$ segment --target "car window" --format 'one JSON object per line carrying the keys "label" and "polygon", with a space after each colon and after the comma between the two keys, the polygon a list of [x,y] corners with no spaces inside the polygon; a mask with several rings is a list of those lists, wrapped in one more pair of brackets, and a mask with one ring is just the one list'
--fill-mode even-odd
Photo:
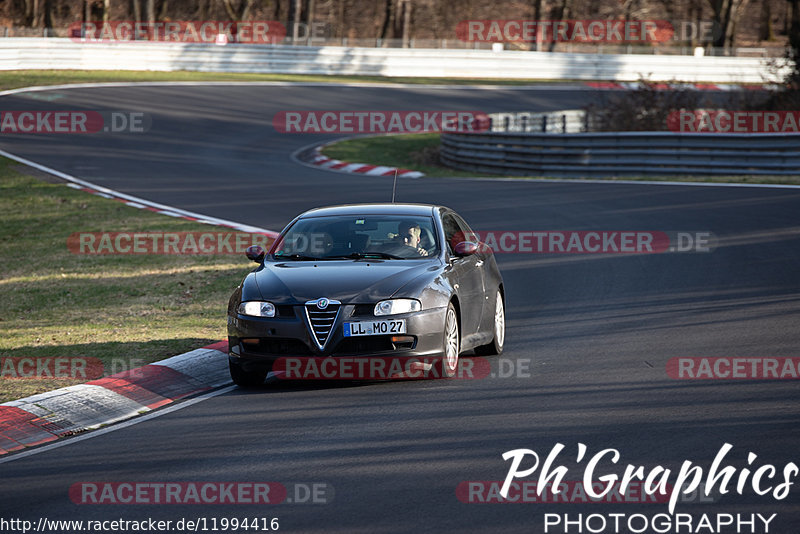
{"label": "car window", "polygon": [[454,213],[454,217],[462,232],[463,232],[464,240],[470,241],[474,241],[475,237],[471,229],[467,223],[458,215]]}
{"label": "car window", "polygon": [[272,256],[276,259],[338,259],[344,256],[382,256],[386,259],[405,259],[435,256],[440,252],[432,217],[393,215],[353,215],[345,216],[308,217],[296,221],[278,240],[272,250]]}
{"label": "car window", "polygon": [[452,254],[454,247],[460,242],[466,240],[465,237],[469,231],[469,228],[459,222],[460,217],[457,216],[451,213],[446,213],[442,218],[443,227],[445,235],[445,239],[448,252]]}

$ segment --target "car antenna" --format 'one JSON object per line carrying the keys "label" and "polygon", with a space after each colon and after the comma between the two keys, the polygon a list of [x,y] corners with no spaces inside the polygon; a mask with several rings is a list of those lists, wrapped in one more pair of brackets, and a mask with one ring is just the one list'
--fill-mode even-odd
{"label": "car antenna", "polygon": [[399,169],[395,168],[394,178],[393,185],[392,198],[391,202],[395,204],[396,188],[397,180],[398,170]]}

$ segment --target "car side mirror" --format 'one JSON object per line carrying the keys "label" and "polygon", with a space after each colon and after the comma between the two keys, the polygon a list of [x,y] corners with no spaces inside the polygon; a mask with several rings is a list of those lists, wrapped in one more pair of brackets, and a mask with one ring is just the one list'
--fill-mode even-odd
{"label": "car side mirror", "polygon": [[457,244],[454,248],[454,252],[457,256],[462,257],[472,255],[478,252],[479,248],[479,244],[475,242],[468,241],[464,241]]}
{"label": "car side mirror", "polygon": [[265,256],[265,250],[259,245],[252,245],[246,249],[245,253],[248,259],[255,262],[260,263],[262,262]]}

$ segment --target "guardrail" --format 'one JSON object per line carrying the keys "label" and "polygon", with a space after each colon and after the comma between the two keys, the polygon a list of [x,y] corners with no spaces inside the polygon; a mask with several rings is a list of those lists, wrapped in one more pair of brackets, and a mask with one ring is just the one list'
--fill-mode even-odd
{"label": "guardrail", "polygon": [[524,122],[528,129],[521,130],[524,114],[494,114],[490,131],[478,133],[443,133],[441,137],[440,159],[445,165],[462,170],[520,176],[608,177],[646,175],[800,175],[800,134],[732,134],[655,132],[586,132],[581,113],[571,109],[566,113],[536,114]]}
{"label": "guardrail", "polygon": [[573,110],[562,110],[554,113],[540,112],[501,112],[488,115],[481,121],[488,121],[488,124],[481,122],[474,128],[479,131],[521,133],[577,133],[591,131],[588,115],[582,110],[575,109]]}
{"label": "guardrail", "polygon": [[646,78],[655,81],[672,81],[728,83],[761,83],[778,81],[789,68],[775,69],[767,58],[739,57],[656,55],[621,55],[550,52],[399,48],[367,48],[229,44],[225,45],[130,41],[83,43],[66,38],[0,38],[0,70],[29,69],[145,70],[162,71],[178,70],[291,74],[375,75],[393,77],[454,77],[522,79],[591,80],[634,81]]}

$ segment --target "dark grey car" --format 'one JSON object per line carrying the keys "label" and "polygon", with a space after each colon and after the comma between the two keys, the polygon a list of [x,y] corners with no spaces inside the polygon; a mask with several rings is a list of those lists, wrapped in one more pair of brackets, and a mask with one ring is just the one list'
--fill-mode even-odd
{"label": "dark grey car", "polygon": [[500,354],[503,348],[505,328],[503,281],[491,250],[480,245],[463,219],[447,207],[415,204],[366,204],[317,208],[301,214],[285,228],[267,255],[260,247],[249,248],[247,256],[260,264],[232,294],[228,308],[229,361],[232,379],[239,385],[262,384],[268,372],[288,358],[303,358],[316,365],[332,358],[385,358],[432,363],[442,376],[455,376],[460,353],[472,349],[479,354]]}

